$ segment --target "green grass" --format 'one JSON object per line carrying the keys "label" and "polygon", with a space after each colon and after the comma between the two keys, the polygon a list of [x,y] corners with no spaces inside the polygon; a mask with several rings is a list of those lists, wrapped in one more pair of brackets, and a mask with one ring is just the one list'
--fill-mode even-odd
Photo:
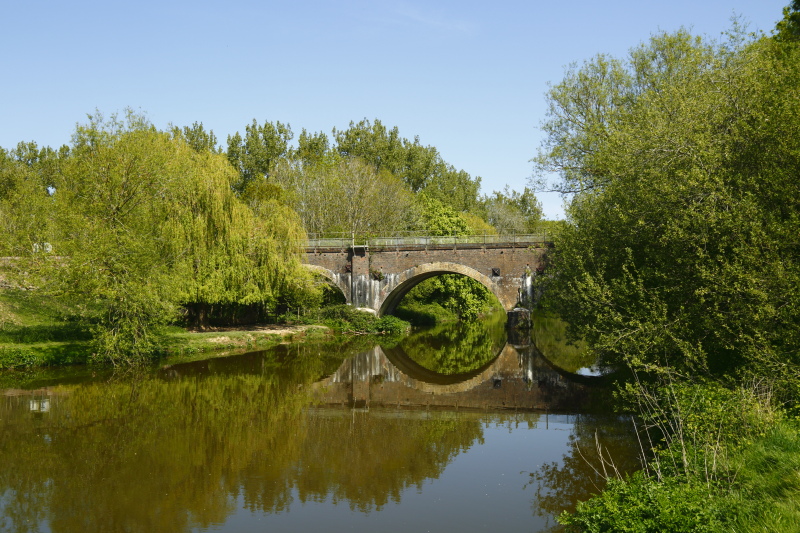
{"label": "green grass", "polygon": [[7,288],[0,291],[0,369],[41,366],[67,365],[87,362],[91,350],[89,343],[91,336],[85,323],[78,320],[79,310],[56,298],[44,297],[40,292]]}
{"label": "green grass", "polygon": [[741,514],[740,521],[741,532],[754,532],[787,533],[800,531],[800,428],[797,423],[781,421],[765,435],[752,443],[734,458],[734,468],[738,471],[737,478],[740,499],[746,511]]}
{"label": "green grass", "polygon": [[58,366],[85,363],[91,352],[91,348],[88,342],[46,342],[48,343],[14,344],[0,344],[0,370],[24,367],[45,366]]}
{"label": "green grass", "polygon": [[[80,320],[80,310],[56,298],[46,296],[42,292],[6,288],[0,290],[0,370],[87,364],[92,353],[91,333],[86,320]],[[329,330],[323,326],[308,326],[301,331],[288,334],[282,331],[258,329],[217,332],[190,332],[181,327],[171,326],[158,331],[156,337],[157,350],[162,356],[188,358],[208,357],[214,353],[263,349],[281,342],[318,339],[326,335]]]}
{"label": "green grass", "polygon": [[[763,412],[759,415],[764,424],[757,424],[749,429],[743,424],[738,435],[731,434],[723,428],[709,428],[711,439],[720,439],[720,453],[705,458],[717,461],[717,474],[711,475],[700,470],[666,469],[659,478],[653,474],[653,462],[649,475],[641,471],[625,479],[612,479],[604,491],[587,501],[579,504],[574,515],[564,513],[559,519],[568,532],[609,532],[613,531],[645,533],[667,531],[676,532],[795,533],[800,531],[800,422],[775,416],[775,412]],[[726,416],[736,419],[748,415],[733,408]],[[689,458],[699,452],[694,444],[686,442]],[[683,416],[690,417],[701,412],[690,406]],[[665,460],[668,456],[662,452],[661,457]]]}
{"label": "green grass", "polygon": [[190,332],[178,327],[170,327],[161,332],[159,343],[163,353],[170,358],[192,359],[206,357],[213,352],[248,351],[264,349],[286,341],[291,341],[295,342],[320,339],[328,335],[329,331],[327,327],[315,325],[287,334],[279,331],[261,330],[260,329],[204,332]]}

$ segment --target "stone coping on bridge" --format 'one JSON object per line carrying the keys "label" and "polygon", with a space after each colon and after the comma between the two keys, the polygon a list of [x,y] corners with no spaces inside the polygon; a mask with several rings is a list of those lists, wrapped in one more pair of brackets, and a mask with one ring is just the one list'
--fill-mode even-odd
{"label": "stone coping on bridge", "polygon": [[309,238],[304,245],[307,250],[321,249],[346,249],[364,247],[371,249],[427,248],[448,247],[476,248],[497,246],[506,247],[525,246],[552,247],[552,235],[543,233],[539,234],[486,235],[488,234],[457,236],[402,236],[368,237],[360,238],[358,236]]}

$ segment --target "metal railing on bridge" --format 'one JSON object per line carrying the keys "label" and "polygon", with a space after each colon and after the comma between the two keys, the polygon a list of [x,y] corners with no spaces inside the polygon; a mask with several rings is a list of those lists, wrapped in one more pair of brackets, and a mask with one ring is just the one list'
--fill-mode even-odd
{"label": "metal railing on bridge", "polygon": [[344,249],[356,246],[365,246],[373,249],[406,247],[465,246],[508,245],[515,246],[521,245],[528,246],[547,246],[552,243],[553,235],[546,232],[531,234],[478,234],[447,236],[436,236],[406,233],[400,233],[388,236],[351,234],[309,234],[306,244],[306,248],[335,248]]}

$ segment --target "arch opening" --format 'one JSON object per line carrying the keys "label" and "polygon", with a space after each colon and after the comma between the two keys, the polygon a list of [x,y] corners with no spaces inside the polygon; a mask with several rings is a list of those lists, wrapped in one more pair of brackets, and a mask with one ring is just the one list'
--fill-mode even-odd
{"label": "arch opening", "polygon": [[306,264],[305,267],[310,270],[314,279],[314,283],[320,285],[322,292],[322,298],[321,305],[324,306],[349,303],[349,293],[347,280],[343,280],[341,275],[335,274],[329,270],[319,266]]}
{"label": "arch opening", "polygon": [[498,307],[504,309],[508,308],[508,303],[503,301],[503,294],[494,280],[467,266],[449,263],[432,263],[418,266],[401,273],[395,285],[382,301],[379,311],[380,316],[387,314],[397,314],[398,307],[409,304],[409,298],[417,303],[424,302],[426,298],[432,303],[442,304],[460,317],[475,318],[481,311],[474,306]]}

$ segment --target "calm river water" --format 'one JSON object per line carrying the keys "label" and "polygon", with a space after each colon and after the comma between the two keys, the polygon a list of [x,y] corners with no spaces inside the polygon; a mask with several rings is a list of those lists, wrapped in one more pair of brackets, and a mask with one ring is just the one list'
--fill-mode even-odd
{"label": "calm river water", "polygon": [[[14,388],[0,389],[0,531],[31,532],[326,531],[445,532],[558,530],[554,516],[603,487],[602,467],[596,452],[596,438],[620,470],[634,469],[639,462],[630,422],[586,409],[604,403],[610,392],[587,375],[571,374],[583,366],[578,347],[561,347],[559,324],[539,319],[534,336],[536,343],[507,344],[501,321],[487,320],[476,324],[426,330],[392,343],[377,346],[358,338],[344,343],[284,345],[265,351],[166,366],[133,375],[92,376],[89,371],[67,370],[37,375]],[[547,346],[546,358],[537,346]]]}

